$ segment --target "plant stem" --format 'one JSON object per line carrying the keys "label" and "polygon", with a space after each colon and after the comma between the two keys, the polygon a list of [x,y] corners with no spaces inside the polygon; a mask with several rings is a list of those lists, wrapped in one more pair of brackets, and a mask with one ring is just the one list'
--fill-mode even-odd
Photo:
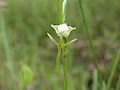
{"label": "plant stem", "polygon": [[[59,68],[60,60],[61,51],[61,47],[60,44],[57,45],[58,51],[56,59],[55,73],[56,74],[55,81],[55,87],[54,85],[55,90],[59,89],[58,88],[58,82],[57,81],[59,80],[57,80]],[[62,0],[57,0],[58,12],[58,19],[59,23],[60,23],[64,22],[62,20]],[[59,44],[61,41],[61,39],[59,39]]]}
{"label": "plant stem", "polygon": [[60,59],[61,49],[58,45],[58,51],[56,59],[56,68],[55,72],[58,73],[59,65]]}
{"label": "plant stem", "polygon": [[[64,90],[67,90],[67,70],[68,64],[67,66],[68,62],[67,59],[68,61],[68,55],[67,46],[66,46],[62,48],[63,60],[64,68],[63,66],[64,70]],[[57,1],[58,5],[58,14],[59,22],[60,24],[65,22],[65,16],[62,16],[66,14],[66,12],[61,11],[63,10],[62,7],[63,0],[57,0],[58,2]],[[66,38],[62,38],[63,41],[61,42],[61,38],[60,37],[59,44],[61,44],[63,42],[64,44],[67,43]],[[57,67],[56,68],[60,67],[58,66],[59,64],[59,59],[55,61],[57,62],[56,63]],[[58,48],[58,56],[60,59],[59,55],[59,52],[60,52],[61,52],[61,48],[60,47],[60,51],[59,50],[59,46]],[[65,11],[66,3],[65,5],[64,9]],[[57,70],[56,72],[58,72]]]}
{"label": "plant stem", "polygon": [[62,0],[57,0],[58,10],[58,17],[59,23],[63,23],[62,12]]}
{"label": "plant stem", "polygon": [[99,75],[98,73],[99,77],[100,83],[102,83],[102,78],[101,71],[98,64],[97,55],[96,50],[93,44],[92,37],[89,31],[89,30],[86,17],[84,12],[83,3],[82,5],[82,0],[79,0],[79,4],[81,12],[83,19],[83,20],[85,27],[85,31],[88,41],[89,46],[92,51],[93,59],[94,63],[96,67],[96,70],[97,68]]}
{"label": "plant stem", "polygon": [[107,86],[106,85],[106,90],[110,90],[111,83],[114,75],[116,71],[116,69],[120,59],[120,48],[119,48],[116,58],[114,61],[115,61],[113,65],[111,73],[108,79]]}
{"label": "plant stem", "polygon": [[120,75],[116,85],[116,89],[114,90],[120,90]]}
{"label": "plant stem", "polygon": [[[63,56],[63,60],[64,68],[63,66],[64,70],[64,90],[68,90],[67,81],[68,81],[67,78],[68,65],[68,49],[66,45],[65,48],[64,46],[62,50]],[[63,38],[64,44],[68,42],[67,41],[66,38]]]}
{"label": "plant stem", "polygon": [[55,81],[55,90],[59,89],[58,88],[58,83],[57,85],[58,81],[57,83],[58,80],[57,80],[59,68],[60,61],[61,49],[61,48],[58,44],[58,51],[56,59],[55,74],[56,74]]}
{"label": "plant stem", "polygon": [[85,26],[85,31],[88,41],[90,47],[92,51],[93,56],[94,60],[93,58],[96,68],[98,68],[98,64],[96,51],[93,45],[92,37],[89,31],[88,25],[87,24],[87,20],[85,16],[84,10],[82,2],[82,0],[79,0],[80,7],[82,16],[83,17],[83,21]]}

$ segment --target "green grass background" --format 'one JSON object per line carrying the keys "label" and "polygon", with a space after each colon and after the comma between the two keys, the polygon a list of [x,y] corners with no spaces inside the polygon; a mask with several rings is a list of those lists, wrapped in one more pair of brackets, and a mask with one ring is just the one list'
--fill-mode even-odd
{"label": "green grass background", "polygon": [[[5,25],[5,30],[9,42],[10,52],[13,58],[12,62],[6,59],[6,55],[4,49],[2,35],[0,30],[0,90],[23,90],[22,85],[19,79],[19,72],[22,64],[28,64],[31,68],[34,74],[34,78],[33,83],[29,86],[35,90],[53,90],[54,80],[54,74],[55,60],[57,52],[57,48],[49,39],[46,33],[48,32],[53,35],[57,40],[58,38],[54,30],[49,26],[52,24],[58,24],[57,0],[6,0],[7,7],[4,13]],[[103,71],[105,81],[107,79],[111,69],[111,67],[114,61],[112,59],[116,54],[120,44],[119,39],[120,41],[120,34],[119,36],[120,30],[120,0],[83,0],[83,4],[85,9],[85,13],[88,21],[89,29],[92,35],[93,41],[96,48],[97,53],[99,61],[99,65],[100,65]],[[87,43],[87,39],[85,35],[83,26],[82,17],[80,12],[78,0],[69,0],[68,4],[67,21],[68,24],[76,27],[77,29],[71,33],[70,39],[75,38],[79,39],[75,43],[70,46],[69,51],[69,90],[91,90],[92,84],[92,80],[94,69],[95,69],[92,60],[92,55]],[[61,68],[59,78],[59,86],[58,90],[62,90],[63,81],[62,76],[63,78],[62,67],[62,59],[61,62]],[[14,64],[9,67],[14,67],[15,70],[13,74],[16,79],[15,82],[11,77],[10,72],[7,67],[9,63]],[[113,83],[118,80],[119,75],[120,67],[118,66],[117,72],[114,78],[112,86],[114,87],[117,86]],[[17,88],[13,89],[14,84]]]}

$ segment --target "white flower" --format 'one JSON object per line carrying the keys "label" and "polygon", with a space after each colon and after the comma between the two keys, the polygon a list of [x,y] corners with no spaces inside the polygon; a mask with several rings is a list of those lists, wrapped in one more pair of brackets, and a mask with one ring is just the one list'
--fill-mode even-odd
{"label": "white flower", "polygon": [[67,24],[60,24],[58,27],[58,31],[61,33],[63,33],[69,30],[69,26],[68,28]]}
{"label": "white flower", "polygon": [[56,25],[51,25],[52,28],[54,28],[58,36],[62,37],[66,37],[67,38],[72,30],[77,29],[75,28],[74,28],[70,26],[68,26],[65,22],[64,24]]}

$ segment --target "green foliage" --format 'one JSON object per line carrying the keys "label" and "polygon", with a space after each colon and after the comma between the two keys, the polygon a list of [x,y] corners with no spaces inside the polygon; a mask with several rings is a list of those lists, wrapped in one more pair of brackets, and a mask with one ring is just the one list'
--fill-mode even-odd
{"label": "green foliage", "polygon": [[106,85],[106,90],[109,90],[110,89],[113,78],[116,72],[116,69],[118,65],[120,58],[120,50],[119,48],[116,58],[115,57],[114,61],[110,75],[108,79],[107,86]]}
{"label": "green foliage", "polygon": [[120,90],[120,76],[119,78],[116,85],[116,89],[114,90]]}
{"label": "green foliage", "polygon": [[33,73],[30,68],[26,65],[22,65],[22,67],[20,73],[20,79],[23,85],[27,86],[32,83],[33,79]]}
{"label": "green foliage", "polygon": [[[36,90],[54,90],[54,78],[55,80],[54,71],[56,51],[56,47],[51,42],[46,34],[48,32],[57,40],[58,38],[54,31],[50,26],[52,24],[58,24],[58,19],[62,12],[58,12],[57,8],[57,0],[5,0],[8,6],[7,6],[3,16],[0,21],[1,25],[0,26],[0,80],[0,90],[17,90],[21,90],[21,83],[16,78],[20,69],[20,63],[26,63],[30,65],[34,73],[35,80],[31,86]],[[120,29],[119,25],[120,21],[120,9],[119,0],[83,0],[83,5],[84,11],[87,21],[89,31],[92,36],[93,45],[96,49],[98,63],[103,74],[103,78],[100,90],[105,90],[106,88],[107,80],[111,71],[111,67],[113,66],[114,59],[113,61],[112,58],[119,48],[120,42],[119,43],[120,38],[119,33],[120,33],[119,29]],[[83,19],[82,14],[79,8],[78,0],[68,0],[68,6],[66,16],[67,14],[66,21],[67,23],[76,27],[77,29],[71,34],[70,38],[78,38],[77,42],[70,46],[69,51],[69,60],[68,67],[69,71],[68,80],[69,78],[68,84],[69,90],[91,90],[93,85],[93,75],[95,67],[94,68],[92,54],[90,49],[88,49],[88,43],[86,43],[87,38],[84,32],[85,31]],[[119,64],[112,80],[111,89],[119,90],[120,83],[119,85],[120,80],[117,80],[119,76],[119,69],[120,71]],[[59,78],[57,82],[59,86],[58,90],[62,90],[63,85],[62,80],[63,82],[63,72],[61,67],[63,62],[60,62],[59,69],[60,67]],[[4,27],[4,36],[2,31]],[[59,20],[60,24],[63,20]],[[12,76],[15,80],[10,77]],[[59,8],[58,9],[63,10]]]}
{"label": "green foliage", "polygon": [[93,76],[93,81],[92,90],[97,90],[98,88],[98,82],[99,84],[98,77],[98,72],[99,71],[95,70]]}

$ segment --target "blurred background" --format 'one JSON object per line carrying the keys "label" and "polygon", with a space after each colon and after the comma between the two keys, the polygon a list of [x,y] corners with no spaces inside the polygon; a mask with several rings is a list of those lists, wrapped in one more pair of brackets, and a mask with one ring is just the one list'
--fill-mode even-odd
{"label": "blurred background", "polygon": [[[29,90],[53,90],[54,80],[54,73],[55,61],[57,52],[57,48],[49,39],[46,33],[48,32],[58,41],[58,37],[55,32],[50,25],[53,24],[58,24],[57,0],[6,0],[7,7],[4,13],[5,31],[8,43],[9,50],[5,50],[5,44],[2,44],[6,41],[2,38],[1,29],[0,32],[0,90],[22,90],[21,88],[22,86],[19,79],[19,72],[22,64],[28,64],[32,70],[34,74],[34,79],[32,84],[30,85]],[[120,0],[83,0],[83,4],[85,9],[85,13],[88,21],[89,29],[93,39],[94,45],[96,49],[100,67],[102,68],[104,75],[104,79],[106,80],[110,72],[113,63],[113,59],[117,52],[120,44],[120,34],[119,36],[120,30]],[[69,39],[77,38],[79,40],[73,44],[69,48],[69,90],[89,90],[92,85],[93,71],[94,73],[95,68],[93,63],[91,50],[89,49],[83,23],[81,14],[79,6],[78,0],[68,0],[68,4],[67,21],[68,25],[78,28],[72,32]],[[63,81],[62,76],[63,78],[62,67],[62,59],[61,61],[61,68],[59,78],[59,82],[60,86],[58,90],[62,90]],[[118,71],[114,77],[114,81],[113,82],[117,80],[119,75],[120,65],[117,71]],[[16,79],[16,83],[11,76],[9,69],[14,69],[14,72],[12,74]],[[13,89],[13,85],[17,85],[17,88]],[[8,51],[8,60],[6,55]],[[115,86],[113,83],[113,87]]]}

